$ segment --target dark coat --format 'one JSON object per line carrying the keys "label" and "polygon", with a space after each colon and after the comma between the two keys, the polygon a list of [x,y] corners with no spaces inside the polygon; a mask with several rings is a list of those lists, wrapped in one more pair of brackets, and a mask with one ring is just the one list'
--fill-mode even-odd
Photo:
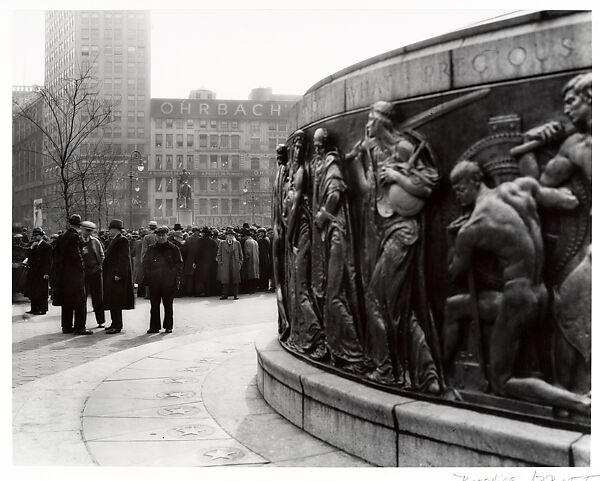
{"label": "dark coat", "polygon": [[218,268],[218,278],[221,283],[226,284],[240,284],[240,272],[244,258],[240,242],[234,239],[230,245],[227,241],[221,241],[218,246],[217,256]]}
{"label": "dark coat", "polygon": [[272,269],[272,261],[271,254],[272,256],[271,242],[269,238],[265,236],[262,239],[258,240],[259,254],[259,261],[260,279],[267,279],[271,277]]}
{"label": "dark coat", "polygon": [[47,242],[43,241],[37,246],[32,246],[28,260],[27,289],[26,289],[28,297],[32,298],[39,297],[43,295],[48,296],[48,281],[42,277],[45,275],[50,275],[51,271],[53,251],[52,247]]}
{"label": "dark coat", "polygon": [[82,255],[79,234],[74,228],[70,227],[67,231],[62,234],[57,240],[54,248],[52,285],[53,293],[53,299],[52,304],[56,306],[71,305],[76,305],[86,302],[84,263]]}
{"label": "dark coat", "polygon": [[179,248],[171,242],[161,244],[157,242],[148,249],[143,259],[144,283],[152,287],[161,286],[168,290],[172,290],[173,296],[176,292],[177,288],[177,281],[181,275],[183,267],[183,260]]}
{"label": "dark coat", "polygon": [[[103,267],[103,280],[104,310],[116,309],[129,310],[135,308],[135,300],[132,277],[132,267],[128,240],[119,233],[115,238],[111,240],[106,249]],[[119,281],[115,281],[115,276],[121,277]]]}
{"label": "dark coat", "polygon": [[203,236],[199,241],[199,255],[197,263],[197,267],[199,271],[198,281],[208,283],[208,284],[215,283],[217,279],[217,262],[216,260],[218,248],[218,242],[208,236]]}
{"label": "dark coat", "polygon": [[201,244],[201,239],[198,234],[194,234],[187,239],[185,243],[184,270],[184,275],[193,275],[199,267],[200,250]]}

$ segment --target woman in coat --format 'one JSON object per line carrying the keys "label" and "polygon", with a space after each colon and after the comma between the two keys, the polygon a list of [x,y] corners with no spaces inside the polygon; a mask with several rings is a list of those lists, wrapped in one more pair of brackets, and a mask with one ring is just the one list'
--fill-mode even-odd
{"label": "woman in coat", "polygon": [[114,218],[109,225],[109,235],[111,239],[106,249],[103,270],[104,306],[106,310],[110,310],[111,326],[107,328],[106,334],[114,334],[122,331],[122,310],[133,310],[135,299],[133,286],[131,260],[128,240],[122,235],[123,221]]}
{"label": "woman in coat", "polygon": [[238,299],[238,292],[240,280],[240,272],[243,262],[243,256],[241,246],[234,236],[234,231],[232,227],[226,228],[226,240],[219,242],[217,253],[218,273],[218,279],[223,285],[223,289],[221,299],[228,299],[229,285],[232,285],[234,301]]}

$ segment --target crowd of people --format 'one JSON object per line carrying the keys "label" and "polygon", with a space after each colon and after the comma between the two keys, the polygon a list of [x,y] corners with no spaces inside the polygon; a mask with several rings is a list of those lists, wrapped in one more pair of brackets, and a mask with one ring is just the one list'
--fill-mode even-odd
{"label": "crowd of people", "polygon": [[192,296],[196,297],[219,296],[223,301],[231,297],[236,301],[240,293],[250,294],[259,291],[274,291],[272,275],[272,229],[246,223],[242,226],[217,228],[192,226],[184,228],[178,223],[171,228],[150,220],[147,227],[137,230],[125,229],[122,220],[113,219],[106,230],[99,231],[92,221],[82,221],[78,214],[70,215],[68,229],[51,235],[38,227],[32,229],[30,238],[26,228],[19,234],[13,234],[13,293],[22,292],[31,302],[30,315],[43,315],[47,313],[49,296],[53,305],[61,307],[61,324],[63,333],[92,334],[86,327],[87,299],[91,298],[92,306],[98,326],[105,326],[105,310],[110,312],[110,326],[104,328],[107,335],[121,332],[123,325],[122,310],[135,309],[135,296],[150,299],[151,309],[148,333],[157,333],[161,330],[160,305],[165,309],[162,327],[167,334],[173,331],[173,300],[177,297]]}

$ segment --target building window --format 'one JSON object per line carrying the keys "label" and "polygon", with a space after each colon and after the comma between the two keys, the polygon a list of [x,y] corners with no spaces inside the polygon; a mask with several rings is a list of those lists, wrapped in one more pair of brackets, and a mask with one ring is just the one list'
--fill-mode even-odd
{"label": "building window", "polygon": [[228,130],[228,122],[226,121],[221,121],[220,127],[220,131],[221,130],[225,131]]}
{"label": "building window", "polygon": [[217,179],[213,178],[210,178],[208,182],[210,192],[216,192],[218,187]]}
{"label": "building window", "polygon": [[210,128],[212,129],[216,129],[217,127],[217,121],[215,120],[210,120]]}
{"label": "building window", "polygon": [[253,139],[250,139],[250,150],[253,151],[260,151],[260,139],[255,138],[251,138]]}
{"label": "building window", "polygon": [[218,144],[219,136],[217,135],[210,135],[210,147],[213,148],[218,148]]}
{"label": "building window", "polygon": [[193,155],[188,155],[187,158],[187,169],[190,170],[194,169],[194,159]]}
{"label": "building window", "polygon": [[221,158],[221,169],[224,170],[229,170],[229,159],[228,155],[222,155]]}
{"label": "building window", "polygon": [[183,169],[183,155],[178,155],[176,156],[177,162],[177,170],[179,170]]}
{"label": "building window", "polygon": [[120,46],[114,46],[114,55],[117,56],[122,56],[122,47]]}
{"label": "building window", "polygon": [[238,155],[232,155],[231,162],[233,171],[239,171],[240,169],[240,156]]}
{"label": "building window", "polygon": [[229,147],[229,136],[227,135],[221,135],[220,138],[220,147],[226,149],[230,148]]}
{"label": "building window", "polygon": [[251,161],[251,169],[252,171],[256,170],[260,170],[260,160],[257,158],[252,158]]}
{"label": "building window", "polygon": [[172,148],[173,146],[173,134],[166,134],[166,147],[168,148]]}
{"label": "building window", "polygon": [[239,203],[239,199],[231,199],[231,214],[240,214]]}
{"label": "building window", "polygon": [[155,121],[155,128],[158,129],[162,129],[162,119],[160,118],[156,118]]}
{"label": "building window", "polygon": [[276,131],[277,129],[277,125],[272,123],[270,125],[269,123],[268,130],[271,131]]}
{"label": "building window", "polygon": [[216,155],[211,155],[210,158],[210,168],[211,170],[215,170],[218,169],[218,156]]}
{"label": "building window", "polygon": [[143,122],[145,118],[145,116],[144,111],[137,111],[137,121],[139,122]]}
{"label": "building window", "polygon": [[207,199],[199,199],[198,208],[199,214],[207,215]]}
{"label": "building window", "polygon": [[200,148],[209,146],[208,145],[207,140],[208,136],[205,134],[199,134],[199,146]]}
{"label": "building window", "polygon": [[89,56],[89,46],[82,46],[81,51],[81,55],[84,56]]}
{"label": "building window", "polygon": [[194,146],[194,135],[192,134],[187,134],[187,147],[189,147],[193,148]]}
{"label": "building window", "polygon": [[194,128],[194,120],[192,119],[187,119],[186,122],[186,127],[189,128]]}
{"label": "building window", "polygon": [[133,127],[128,127],[127,130],[127,137],[130,138],[135,138],[135,128]]}
{"label": "building window", "polygon": [[231,189],[233,193],[238,193],[240,190],[240,186],[239,179],[237,178],[231,178]]}
{"label": "building window", "polygon": [[260,133],[260,126],[259,122],[255,121],[252,121],[250,125],[250,129],[251,133],[258,134]]}
{"label": "building window", "polygon": [[127,98],[127,103],[128,107],[134,107],[135,105],[135,95],[128,95]]}
{"label": "building window", "polygon": [[113,137],[116,138],[120,138],[122,134],[121,131],[121,127],[119,126],[115,126],[113,130]]}
{"label": "building window", "polygon": [[229,199],[221,199],[221,214],[225,214],[223,215],[229,214]]}
{"label": "building window", "polygon": [[156,192],[162,192],[162,178],[159,177],[155,179]]}
{"label": "building window", "polygon": [[145,128],[143,127],[138,127],[137,130],[137,135],[139,138],[143,138],[145,135]]}
{"label": "building window", "polygon": [[210,214],[212,215],[216,215],[220,212],[218,212],[219,200],[217,199],[210,199]]}
{"label": "building window", "polygon": [[133,123],[135,120],[135,112],[131,110],[128,110],[127,113],[127,121]]}
{"label": "building window", "polygon": [[166,199],[166,211],[165,215],[166,217],[170,217],[173,216],[173,199]]}
{"label": "building window", "polygon": [[201,170],[207,170],[208,168],[208,156],[206,155],[199,155],[199,164],[198,169]]}
{"label": "building window", "polygon": [[104,32],[104,40],[112,40],[113,38],[113,30],[111,29],[105,29]]}
{"label": "building window", "polygon": [[237,150],[241,147],[239,147],[240,143],[240,136],[238,135],[232,135],[231,138],[231,149]]}
{"label": "building window", "polygon": [[156,155],[155,158],[155,169],[158,170],[162,170],[163,166],[162,165],[162,155]]}
{"label": "building window", "polygon": [[176,119],[176,129],[183,129],[183,119]]}
{"label": "building window", "polygon": [[268,141],[268,146],[270,150],[275,150],[277,146],[277,139],[275,138],[269,138]]}
{"label": "building window", "polygon": [[199,122],[199,125],[201,129],[206,129],[207,127],[207,121],[205,119],[201,119]]}
{"label": "building window", "polygon": [[167,179],[167,183],[166,192],[173,192],[173,179],[172,177]]}
{"label": "building window", "polygon": [[[161,217],[164,215],[162,214],[163,200],[161,199],[155,199],[155,208],[154,206],[155,217]],[[157,181],[159,180],[158,178]]]}
{"label": "building window", "polygon": [[166,169],[169,170],[173,170],[173,156],[171,155],[166,155]]}
{"label": "building window", "polygon": [[279,132],[286,132],[287,130],[287,124],[285,122],[282,122],[278,123],[278,128]]}
{"label": "building window", "polygon": [[161,134],[155,134],[155,147],[162,148],[163,142],[163,135]]}
{"label": "building window", "polygon": [[179,147],[183,147],[183,142],[184,144],[183,138],[183,134],[176,134],[176,145],[179,149]]}
{"label": "building window", "polygon": [[206,192],[207,190],[207,178],[205,177],[201,177],[198,179],[198,183],[199,191],[202,192]]}
{"label": "building window", "polygon": [[127,85],[128,89],[135,89],[135,79],[131,79],[131,78],[127,80]]}
{"label": "building window", "polygon": [[166,128],[168,129],[172,129],[173,127],[173,119],[169,118],[167,118],[165,119],[166,123]]}

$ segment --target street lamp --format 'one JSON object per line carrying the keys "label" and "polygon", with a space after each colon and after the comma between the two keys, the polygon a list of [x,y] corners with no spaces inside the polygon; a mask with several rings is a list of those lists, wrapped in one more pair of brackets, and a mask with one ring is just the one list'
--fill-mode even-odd
{"label": "street lamp", "polygon": [[[138,161],[137,162],[137,170],[143,173],[144,167],[143,159],[141,153],[137,150],[131,151],[130,160],[129,183],[129,225],[131,229],[133,225],[133,178],[134,180],[133,168],[134,162]],[[139,185],[136,185],[136,192],[140,191],[139,190]]]}

